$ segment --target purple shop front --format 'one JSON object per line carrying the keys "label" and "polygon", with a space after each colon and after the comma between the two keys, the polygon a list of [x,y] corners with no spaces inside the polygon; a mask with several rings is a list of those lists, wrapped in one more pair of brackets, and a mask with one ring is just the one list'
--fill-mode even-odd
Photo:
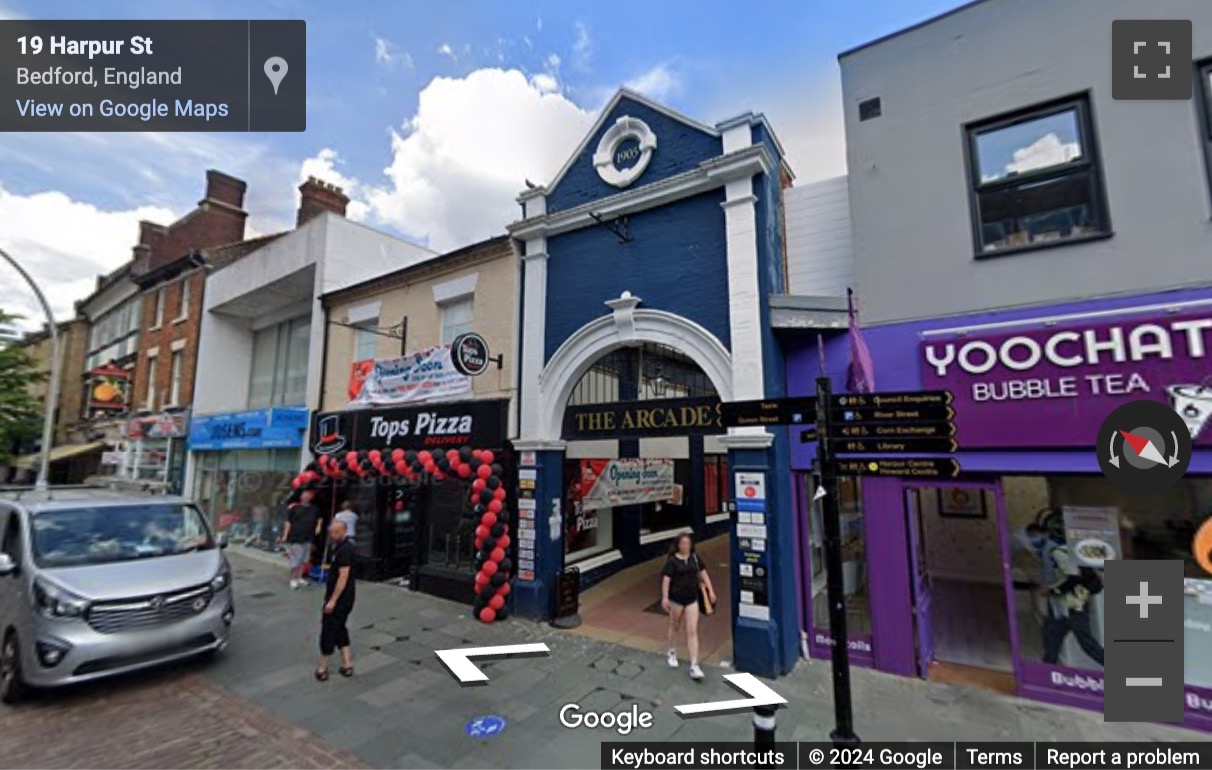
{"label": "purple shop front", "polygon": [[[921,612],[919,550],[918,505],[928,499],[927,511],[945,526],[987,533],[950,551],[969,548],[994,571],[999,560],[1008,648],[1006,668],[1019,694],[1058,703],[1102,710],[1101,621],[1094,622],[1095,645],[1079,644],[1077,632],[1066,633],[1059,656],[1039,627],[1057,623],[1036,597],[1040,575],[1020,534],[1030,512],[1055,511],[1057,516],[1093,506],[1106,513],[1122,541],[1121,558],[1183,558],[1187,564],[1185,725],[1212,732],[1212,576],[1197,564],[1187,530],[1208,521],[1212,499],[1212,289],[1176,291],[867,327],[862,331],[873,357],[876,391],[946,390],[952,394],[961,477],[954,481],[866,477],[859,482],[869,623],[849,635],[853,661],[902,675],[929,675],[937,619],[942,608]],[[1100,472],[1093,442],[1103,420],[1116,407],[1138,398],[1166,402],[1184,419],[1196,448],[1182,487],[1183,502],[1157,501],[1168,513],[1164,522],[1142,507],[1141,498],[1120,500]],[[828,655],[828,628],[812,622],[812,529],[806,525],[800,535],[804,629],[813,656]],[[811,395],[821,371],[815,338],[788,350],[789,396]],[[837,391],[843,391],[850,344],[844,334],[825,340],[826,367]],[[982,499],[983,520],[947,510],[948,498],[965,489]],[[810,473],[817,445],[791,433],[793,469]],[[811,494],[803,493],[800,509],[810,513]]]}

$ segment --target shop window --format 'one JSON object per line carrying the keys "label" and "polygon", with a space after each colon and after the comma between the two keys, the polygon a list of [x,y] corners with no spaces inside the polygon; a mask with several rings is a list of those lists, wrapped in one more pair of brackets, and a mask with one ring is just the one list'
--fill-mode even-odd
{"label": "shop window", "polygon": [[462,298],[443,303],[440,307],[441,313],[441,344],[449,344],[459,335],[473,330],[473,299],[470,295]]}
{"label": "shop window", "polygon": [[613,546],[612,535],[614,510],[610,508],[585,510],[582,499],[582,460],[572,459],[564,462],[564,476],[565,546],[566,562],[571,563],[610,550]]}
{"label": "shop window", "polygon": [[[838,502],[841,536],[843,584],[847,616],[847,633],[851,639],[864,638],[869,642],[872,632],[866,554],[865,520],[859,479],[855,477],[839,477],[838,482]],[[813,618],[814,633],[827,640],[830,632],[830,621],[826,585],[822,508],[817,500],[811,503],[810,528]],[[807,499],[811,500],[814,489],[809,489]]]}
{"label": "shop window", "polygon": [[705,514],[709,516],[728,511],[728,504],[731,498],[730,491],[727,455],[713,455],[709,454],[704,456],[704,496]]}
{"label": "shop window", "polygon": [[1088,99],[1083,96],[967,126],[971,202],[977,257],[990,256],[1087,239],[1111,233]]}
{"label": "shop window", "polygon": [[1010,477],[1003,479],[1009,522],[1016,552],[1012,560],[1020,654],[1023,660],[1091,670],[1102,670],[1104,633],[1103,561],[1107,558],[1181,560],[1186,564],[1185,630],[1186,684],[1212,688],[1212,581],[1207,565],[1212,556],[1199,550],[1212,547],[1206,529],[1212,512],[1212,479],[1185,479],[1169,492],[1143,499],[1121,493],[1098,476],[1054,476],[1050,477]]}
{"label": "shop window", "polygon": [[428,540],[428,564],[469,572],[473,570],[475,553],[474,540],[475,523],[466,485],[452,482],[431,484],[427,488],[428,503],[426,509]]}
{"label": "shop window", "polygon": [[354,332],[354,362],[376,359],[378,336],[377,332],[378,318],[376,317],[356,324]]}
{"label": "shop window", "polygon": [[285,517],[284,499],[291,490],[290,482],[298,471],[299,459],[298,449],[198,452],[195,470],[194,497],[215,530],[228,532],[234,543],[271,550],[283,528]]}
{"label": "shop window", "polygon": [[674,472],[675,494],[673,500],[647,503],[641,504],[641,534],[668,532],[692,526],[691,512],[684,495],[690,481],[690,465],[688,460],[676,459],[674,463]]}

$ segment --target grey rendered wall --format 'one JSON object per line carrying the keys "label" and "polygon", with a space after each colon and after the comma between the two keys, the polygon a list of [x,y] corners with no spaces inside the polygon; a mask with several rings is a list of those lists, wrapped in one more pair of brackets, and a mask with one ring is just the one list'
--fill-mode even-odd
{"label": "grey rendered wall", "polygon": [[[1212,281],[1212,225],[1197,101],[1112,101],[1110,80],[1111,24],[1113,19],[1184,18],[1193,20],[1195,60],[1212,56],[1212,2],[1115,0],[985,0],[944,19],[841,57],[857,291],[861,292],[866,322],[884,322],[1167,287]],[[1107,240],[982,260],[974,260],[963,144],[966,123],[1089,90],[1097,139],[1100,143],[1113,236]],[[883,116],[859,123],[857,103],[877,95],[882,101]]]}
{"label": "grey rendered wall", "polygon": [[785,189],[783,193],[786,222],[788,271],[790,281],[789,294],[805,296],[843,296],[852,279],[852,243],[847,178],[843,176]]}

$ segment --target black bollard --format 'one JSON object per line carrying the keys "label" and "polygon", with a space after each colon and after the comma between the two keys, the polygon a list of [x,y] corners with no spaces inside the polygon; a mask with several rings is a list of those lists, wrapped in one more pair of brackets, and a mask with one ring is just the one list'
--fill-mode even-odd
{"label": "black bollard", "polygon": [[[754,750],[760,755],[764,752],[773,752],[775,748],[776,722],[776,716],[777,710],[775,706],[765,705],[754,707],[753,723],[754,731]],[[775,767],[772,763],[761,762],[756,767]]]}

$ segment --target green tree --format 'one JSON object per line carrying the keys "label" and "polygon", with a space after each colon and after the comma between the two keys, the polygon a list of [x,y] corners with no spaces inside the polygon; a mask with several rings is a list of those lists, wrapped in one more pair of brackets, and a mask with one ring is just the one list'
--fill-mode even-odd
{"label": "green tree", "polygon": [[[21,442],[38,437],[45,412],[41,401],[32,391],[32,386],[47,379],[46,372],[37,370],[33,359],[25,348],[11,345],[0,345],[0,463],[9,460],[15,447]],[[0,310],[0,328],[7,328],[20,318]]]}

